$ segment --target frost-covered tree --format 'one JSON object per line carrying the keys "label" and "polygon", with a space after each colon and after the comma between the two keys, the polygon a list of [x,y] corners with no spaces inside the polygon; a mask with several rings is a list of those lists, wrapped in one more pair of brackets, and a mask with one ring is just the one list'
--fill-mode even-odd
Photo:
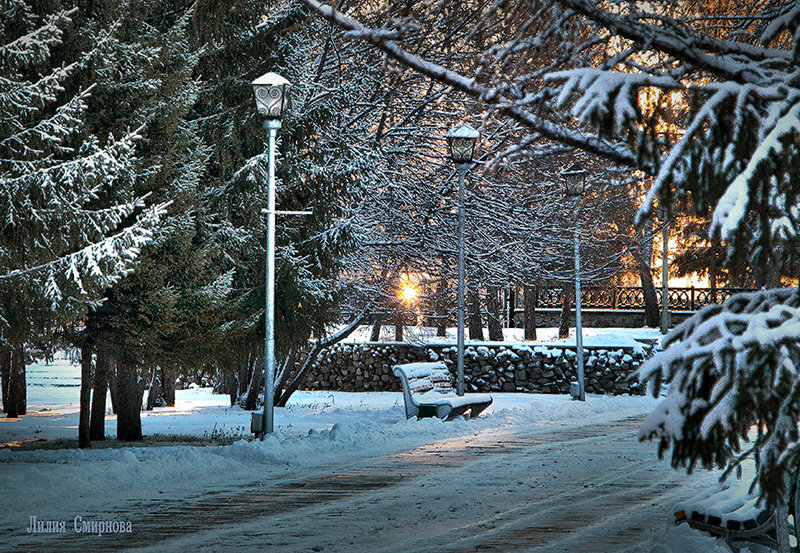
{"label": "frost-covered tree", "polygon": [[[174,404],[174,383],[179,369],[201,367],[218,340],[216,311],[230,289],[224,268],[218,266],[212,228],[208,227],[208,204],[199,183],[206,166],[208,150],[203,144],[196,124],[187,117],[196,102],[200,85],[194,73],[198,57],[189,37],[192,9],[176,9],[173,2],[133,0],[123,5],[94,5],[95,10],[82,21],[76,40],[91,40],[106,21],[117,21],[113,47],[100,62],[89,67],[88,78],[95,79],[97,92],[89,105],[88,122],[100,129],[113,129],[131,124],[144,125],[134,164],[136,189],[159,201],[171,201],[163,222],[141,255],[134,272],[107,289],[104,303],[89,314],[85,329],[77,340],[97,351],[99,367],[107,367],[106,359],[112,358],[118,440],[137,440],[142,434],[140,417],[144,386],[165,391],[163,401]],[[101,400],[105,395],[105,381],[99,377],[94,397]],[[103,405],[94,408],[95,428],[102,427]]]}
{"label": "frost-covered tree", "polygon": [[132,182],[136,128],[113,136],[92,134],[86,127],[85,118],[92,85],[76,89],[73,84],[78,74],[107,48],[111,28],[99,36],[95,45],[65,60],[62,33],[76,10],[47,9],[35,4],[15,0],[5,3],[0,18],[3,42],[0,46],[0,190],[0,328],[4,387],[8,416],[25,413],[24,388],[25,343],[36,340],[54,328],[79,319],[101,297],[104,290],[129,272],[142,247],[149,241],[165,206],[146,207],[147,197],[136,193]]}
{"label": "frost-covered tree", "polygon": [[[366,203],[360,211],[367,231],[358,255],[363,264],[357,278],[361,279],[403,262],[409,272],[422,274],[430,286],[427,294],[417,302],[427,312],[437,311],[438,320],[454,316],[453,302],[446,299],[455,292],[455,261],[457,249],[455,211],[457,203],[456,171],[448,157],[443,136],[456,122],[466,121],[482,131],[478,160],[468,174],[466,190],[467,278],[472,297],[481,296],[496,314],[493,298],[498,289],[546,282],[568,283],[572,281],[572,209],[564,194],[560,171],[571,163],[567,149],[553,145],[536,156],[515,156],[518,140],[525,140],[524,127],[483,110],[482,104],[468,95],[384,59],[375,51],[363,51],[363,45],[349,46],[348,51],[357,50],[365,65],[379,69],[373,74],[374,92],[370,101],[379,105],[382,114],[374,132],[375,145],[384,152],[381,171],[385,178],[365,195]],[[479,50],[476,44],[465,44],[461,17],[469,18],[469,14],[454,4],[441,9],[427,4],[406,3],[396,9],[419,27],[408,39],[431,60],[473,72]],[[613,274],[621,248],[595,256],[590,251],[608,240],[608,228],[599,228],[602,195],[597,193],[601,182],[614,179],[614,174],[591,179],[593,191],[580,208],[585,247],[584,275],[590,282]],[[372,6],[358,13],[375,23],[389,19],[384,12],[371,12]],[[471,332],[477,329],[481,302],[469,301],[473,309]],[[388,291],[386,310],[395,309],[397,290]],[[496,316],[487,316],[487,322],[496,322]],[[492,335],[499,336],[495,324]]]}
{"label": "frost-covered tree", "polygon": [[[512,145],[509,155],[535,156],[548,147],[540,138],[588,151],[618,166],[642,171],[654,180],[637,220],[641,224],[649,217],[658,198],[662,207],[684,198],[701,213],[713,211],[708,237],[718,237],[732,260],[746,259],[758,286],[775,285],[781,272],[791,274],[798,227],[800,96],[796,71],[800,60],[800,8],[795,1],[776,0],[700,2],[650,1],[544,0],[472,6],[446,0],[433,3],[431,12],[455,17],[461,42],[433,43],[420,41],[418,13],[363,24],[367,17],[356,9],[349,14],[312,0],[302,0],[317,13],[380,49],[387,57],[477,99],[487,109],[528,129],[529,137]],[[670,384],[667,402],[649,418],[642,436],[658,438],[663,452],[671,448],[674,465],[735,467],[746,454],[755,457],[761,494],[771,503],[783,503],[788,473],[800,460],[797,432],[799,398],[797,364],[800,323],[796,290],[764,290],[704,310],[666,337],[667,349],[643,368],[642,376],[657,385],[663,378]],[[531,69],[525,62],[545,47],[557,52],[552,63]],[[481,44],[475,63],[464,67],[459,58],[477,41]],[[748,446],[742,446],[754,426],[758,435]],[[453,55],[435,58],[443,51]],[[544,30],[536,24],[547,20]]]}
{"label": "frost-covered tree", "polygon": [[303,376],[292,373],[295,354],[308,348],[309,337],[324,338],[328,324],[337,320],[345,283],[340,277],[344,255],[354,247],[351,201],[358,195],[361,183],[375,172],[374,155],[365,142],[363,130],[373,119],[356,116],[366,87],[362,80],[350,77],[360,69],[338,50],[341,38],[330,32],[302,6],[284,1],[266,2],[256,0],[244,2],[196,2],[191,18],[195,48],[202,49],[196,73],[204,86],[192,113],[205,143],[211,147],[208,170],[201,182],[215,213],[208,221],[216,227],[221,252],[220,265],[232,271],[232,291],[227,305],[226,320],[220,327],[225,337],[214,359],[219,366],[238,376],[238,387],[251,408],[262,385],[263,367],[255,364],[263,358],[264,332],[266,218],[267,178],[266,134],[255,108],[251,82],[266,71],[279,72],[292,83],[291,103],[278,136],[277,161],[277,206],[279,210],[312,210],[312,216],[278,216],[276,234],[276,343],[280,366],[288,368],[277,376],[276,394],[286,400]]}

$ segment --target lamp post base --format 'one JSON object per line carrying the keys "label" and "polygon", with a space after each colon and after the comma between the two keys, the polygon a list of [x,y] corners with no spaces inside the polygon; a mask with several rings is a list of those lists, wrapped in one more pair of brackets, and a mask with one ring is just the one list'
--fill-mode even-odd
{"label": "lamp post base", "polygon": [[251,414],[251,433],[254,433],[256,438],[261,439],[264,435],[265,421],[265,417],[263,412],[257,412]]}

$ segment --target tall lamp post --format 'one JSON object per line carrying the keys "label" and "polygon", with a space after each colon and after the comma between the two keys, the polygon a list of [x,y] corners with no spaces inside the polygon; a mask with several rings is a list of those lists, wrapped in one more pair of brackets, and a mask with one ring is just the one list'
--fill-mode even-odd
{"label": "tall lamp post", "polygon": [[464,298],[465,276],[464,261],[465,239],[465,229],[464,182],[466,174],[473,160],[475,148],[479,133],[469,125],[461,124],[449,130],[446,136],[452,160],[457,168],[459,178],[458,201],[458,289],[457,370],[456,391],[459,396],[464,395]]}
{"label": "tall lamp post", "polygon": [[261,440],[274,431],[274,382],[275,352],[274,329],[275,281],[275,146],[277,130],[281,128],[281,119],[288,100],[290,85],[289,81],[275,73],[269,72],[252,82],[259,115],[264,118],[264,127],[268,132],[268,201],[266,213],[267,217],[266,272],[265,345],[265,397],[263,415],[258,422],[258,415],[254,414],[251,428]]}
{"label": "tall lamp post", "polygon": [[661,208],[662,228],[662,301],[661,324],[661,333],[665,335],[668,331],[671,323],[671,319],[669,309],[668,270],[668,255],[669,227],[668,212],[667,208]]}
{"label": "tall lamp post", "polygon": [[585,401],[585,389],[581,308],[580,262],[579,219],[578,203],[585,190],[585,180],[588,173],[581,165],[575,163],[561,173],[564,178],[566,186],[566,194],[573,204],[574,222],[574,261],[575,283],[576,327],[576,347],[578,386],[577,394],[573,393],[573,397],[581,401]]}

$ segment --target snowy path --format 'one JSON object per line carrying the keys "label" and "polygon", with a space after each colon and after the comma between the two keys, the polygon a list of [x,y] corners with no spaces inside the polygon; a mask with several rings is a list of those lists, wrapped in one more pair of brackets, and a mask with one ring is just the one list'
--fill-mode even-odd
{"label": "snowy path", "polygon": [[666,462],[654,462],[653,444],[639,444],[634,437],[640,418],[622,421],[587,425],[569,430],[526,432],[522,429],[487,429],[467,438],[447,438],[397,454],[364,458],[346,465],[293,472],[282,470],[258,487],[242,486],[222,492],[208,492],[190,499],[136,501],[103,509],[115,520],[131,520],[135,529],[133,534],[93,536],[79,535],[20,535],[20,531],[0,533],[0,540],[14,550],[50,551],[57,542],[59,551],[236,551],[299,552],[303,551],[458,552],[492,551],[629,553],[650,551],[653,538],[668,523],[672,504],[714,479],[709,473],[690,477],[672,470]]}

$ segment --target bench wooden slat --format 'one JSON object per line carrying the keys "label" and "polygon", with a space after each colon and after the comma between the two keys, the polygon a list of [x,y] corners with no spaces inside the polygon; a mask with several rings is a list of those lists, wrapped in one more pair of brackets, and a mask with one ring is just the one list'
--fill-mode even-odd
{"label": "bench wooden slat", "polygon": [[[707,490],[685,501],[676,504],[674,514],[676,524],[686,523],[692,527],[722,538],[729,544],[740,542],[749,542],[767,546],[777,550],[779,546],[777,539],[778,511],[761,507],[757,503],[757,494],[746,491],[742,486],[736,487],[727,483],[716,490]],[[795,521],[800,507],[800,490],[798,490],[798,472],[793,475],[787,499],[788,511],[782,511],[792,516],[791,520]],[[796,526],[789,524],[790,532],[797,537]]]}
{"label": "bench wooden slat", "polygon": [[407,418],[415,417],[420,418],[436,416],[446,420],[452,420],[468,412],[471,418],[477,417],[492,401],[491,396],[483,394],[469,394],[462,396],[457,396],[454,389],[452,376],[443,362],[397,364],[393,369],[393,373],[401,380]]}

